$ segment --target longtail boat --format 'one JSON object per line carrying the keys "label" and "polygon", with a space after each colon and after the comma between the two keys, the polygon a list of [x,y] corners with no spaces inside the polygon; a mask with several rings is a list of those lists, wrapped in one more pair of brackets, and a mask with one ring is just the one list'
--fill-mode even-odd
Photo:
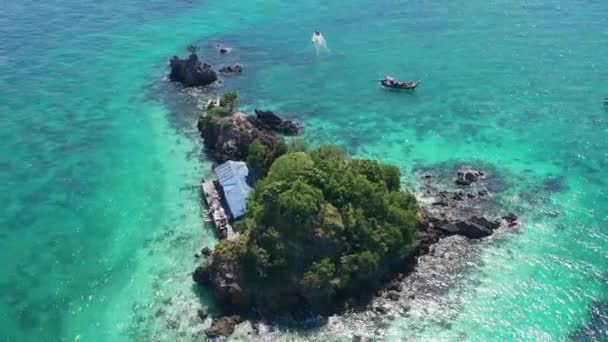
{"label": "longtail boat", "polygon": [[388,88],[401,89],[410,89],[408,90],[415,89],[420,83],[420,81],[416,82],[407,82],[393,81],[389,81],[385,79],[386,80],[380,80],[380,84],[384,87]]}

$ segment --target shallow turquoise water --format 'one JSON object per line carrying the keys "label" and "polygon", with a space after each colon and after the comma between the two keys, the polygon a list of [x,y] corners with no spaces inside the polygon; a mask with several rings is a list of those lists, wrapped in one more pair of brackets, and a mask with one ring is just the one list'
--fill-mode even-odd
{"label": "shallow turquoise water", "polygon": [[[4,120],[0,130],[0,200],[5,204],[0,219],[0,258],[5,276],[0,282],[0,336],[7,340],[162,340],[191,338],[190,322],[180,320],[178,329],[168,328],[165,317],[188,317],[198,300],[188,274],[195,264],[192,253],[202,246],[216,243],[212,231],[201,223],[197,193],[191,189],[209,170],[193,128],[192,110],[161,82],[168,56],[182,52],[187,44],[198,40],[211,63],[240,62],[247,68],[243,77],[227,79],[227,88],[240,91],[243,108],[266,107],[293,114],[306,125],[306,136],[314,143],[339,143],[357,155],[394,162],[407,172],[406,181],[415,182],[414,169],[443,163],[482,162],[499,170],[509,188],[502,202],[523,214],[525,225],[518,233],[487,243],[462,282],[444,296],[451,306],[431,308],[383,323],[388,338],[564,340],[588,322],[594,304],[608,301],[608,249],[606,176],[608,168],[608,114],[601,101],[608,93],[608,4],[598,1],[470,1],[458,4],[447,1],[360,0],[329,4],[315,0],[279,4],[274,1],[243,2],[141,1],[129,2],[55,1],[39,2],[9,0],[0,15],[0,107]],[[375,335],[377,323],[348,318],[311,332],[313,337]],[[386,91],[372,81],[389,72],[399,77],[424,80],[419,89],[410,94]],[[317,55],[309,40],[313,29],[324,31],[331,53]],[[222,58],[212,51],[215,41],[227,42],[236,48],[232,55]],[[552,209],[562,213],[557,218],[546,214]],[[201,304],[213,307],[205,293]]]}

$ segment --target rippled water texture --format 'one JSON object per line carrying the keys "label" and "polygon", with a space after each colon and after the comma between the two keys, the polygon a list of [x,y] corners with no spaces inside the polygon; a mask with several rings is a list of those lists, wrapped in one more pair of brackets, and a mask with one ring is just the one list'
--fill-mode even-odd
{"label": "rippled water texture", "polygon": [[[404,179],[414,187],[418,168],[446,169],[463,162],[484,166],[504,188],[499,201],[523,215],[524,226],[517,232],[469,246],[465,251],[466,268],[454,271],[456,282],[423,307],[414,306],[408,315],[371,320],[364,312],[330,319],[328,325],[308,331],[279,332],[317,337],[385,334],[390,340],[406,337],[460,339],[541,340],[607,338],[608,266],[607,196],[608,144],[608,112],[601,102],[608,94],[608,3],[603,1],[475,0],[460,3],[441,1],[352,0],[347,2],[205,1],[37,1],[7,0],[0,9],[0,156],[0,264],[5,272],[0,282],[0,338],[8,340],[147,340],[192,339],[200,329],[194,311],[198,305],[214,307],[208,296],[192,287],[189,274],[196,262],[192,256],[198,248],[216,243],[212,231],[201,222],[197,191],[192,188],[210,169],[195,138],[193,109],[161,81],[168,56],[183,52],[187,43],[200,42],[203,56],[215,65],[240,61],[246,68],[243,76],[227,79],[227,88],[239,90],[244,109],[271,108],[298,117],[306,126],[306,137],[314,143],[339,143],[354,154],[396,163],[408,174]],[[381,90],[374,81],[385,74],[423,82],[414,93]],[[323,32],[331,52],[317,54],[309,39],[315,28]],[[221,58],[212,47],[218,41],[234,46],[233,54]]]}

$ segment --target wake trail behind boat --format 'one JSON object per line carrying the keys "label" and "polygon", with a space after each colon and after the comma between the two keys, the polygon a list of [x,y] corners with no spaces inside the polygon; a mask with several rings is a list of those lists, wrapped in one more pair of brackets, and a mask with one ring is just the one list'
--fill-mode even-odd
{"label": "wake trail behind boat", "polygon": [[315,31],[312,37],[312,41],[315,46],[317,53],[318,54],[330,51],[327,45],[326,41],[324,37],[320,32],[321,31]]}

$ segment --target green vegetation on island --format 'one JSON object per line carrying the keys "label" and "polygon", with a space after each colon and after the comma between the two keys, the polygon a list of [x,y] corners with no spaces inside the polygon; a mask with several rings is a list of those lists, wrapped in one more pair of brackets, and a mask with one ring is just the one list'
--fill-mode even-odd
{"label": "green vegetation on island", "polygon": [[[400,188],[400,172],[398,168],[371,160],[349,158],[342,149],[332,146],[323,146],[306,153],[305,144],[297,144],[296,151],[291,151],[275,159],[263,144],[255,141],[250,147],[248,161],[252,167],[266,176],[257,182],[254,193],[248,201],[248,212],[243,220],[236,223],[241,234],[239,240],[223,240],[216,249],[211,262],[205,272],[216,292],[235,310],[235,306],[240,306],[242,310],[252,305],[263,312],[273,312],[304,308],[322,312],[331,310],[336,301],[361,293],[364,288],[372,288],[392,266],[401,264],[417,247],[416,199],[412,194]],[[227,286],[225,273],[230,273],[229,282],[237,284],[229,292],[217,287]]]}
{"label": "green vegetation on island", "polygon": [[[310,150],[304,140],[296,138],[286,141],[284,135],[298,135],[302,128],[296,123],[282,119],[271,111],[255,110],[255,117],[235,110],[238,96],[232,92],[224,95],[218,106],[214,104],[200,117],[198,126],[208,151],[216,161],[245,160],[257,181],[247,203],[247,213],[233,224],[239,234],[218,244],[213,252],[200,251],[205,257],[193,273],[193,279],[213,292],[224,317],[216,320],[206,331],[208,336],[229,336],[242,315],[272,318],[277,314],[289,313],[294,317],[306,317],[309,313],[333,314],[352,304],[367,304],[374,294],[383,300],[400,301],[403,287],[394,277],[416,262],[416,256],[428,253],[433,245],[445,237],[456,235],[477,239],[490,235],[500,227],[512,227],[518,225],[518,217],[511,213],[501,218],[488,217],[479,203],[492,197],[483,182],[487,174],[464,165],[459,168],[454,179],[446,180],[457,188],[446,190],[444,183],[438,187],[428,181],[434,177],[432,173],[425,173],[425,194],[435,202],[420,208],[413,194],[401,188],[399,168],[372,160],[350,158],[340,147],[323,146]],[[449,256],[449,251],[440,249],[432,253],[437,262],[460,263]],[[376,312],[387,314],[386,306],[373,304]],[[449,240],[448,246],[456,242]]]}

